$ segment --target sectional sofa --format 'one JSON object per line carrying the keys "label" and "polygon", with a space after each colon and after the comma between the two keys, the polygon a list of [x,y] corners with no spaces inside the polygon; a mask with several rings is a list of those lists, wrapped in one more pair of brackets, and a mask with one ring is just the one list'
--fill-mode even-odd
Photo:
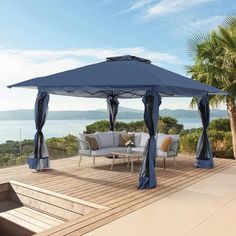
{"label": "sectional sofa", "polygon": [[[89,136],[94,138],[97,142],[98,146],[98,150],[92,150],[90,143],[86,139],[86,134],[79,133],[78,138],[78,153],[80,157],[79,164],[80,165],[83,156],[89,156],[93,157],[93,165],[95,168],[95,161],[96,157],[101,156],[111,156],[111,152],[127,151],[127,147],[119,147],[120,141],[120,135],[121,135],[127,132],[123,131],[111,131],[109,132],[97,132],[93,134],[89,134]],[[165,134],[161,133],[157,133],[156,137],[157,139],[157,147],[156,156],[164,158],[164,169],[165,167],[165,158],[173,157],[175,162],[175,157],[177,156],[179,148],[179,138],[180,138],[179,134],[175,135]],[[128,133],[134,135],[134,145],[132,148],[133,151],[143,152],[149,137],[149,134],[144,132],[136,132],[132,133]],[[167,137],[171,137],[171,141],[168,146],[167,151],[163,151],[161,148],[163,142]]]}

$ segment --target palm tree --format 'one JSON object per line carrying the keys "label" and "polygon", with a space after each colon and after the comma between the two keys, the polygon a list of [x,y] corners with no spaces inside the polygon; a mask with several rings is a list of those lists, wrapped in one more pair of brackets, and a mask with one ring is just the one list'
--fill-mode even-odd
{"label": "palm tree", "polygon": [[233,154],[236,159],[236,16],[228,16],[223,24],[217,27],[217,29],[206,35],[200,34],[195,35],[188,41],[187,48],[193,59],[194,63],[192,66],[187,67],[187,72],[191,75],[193,79],[216,87],[221,89],[229,93],[229,96],[223,96],[217,95],[210,97],[210,103],[214,108],[221,103],[226,102],[228,114],[229,114],[232,135],[233,147]]}

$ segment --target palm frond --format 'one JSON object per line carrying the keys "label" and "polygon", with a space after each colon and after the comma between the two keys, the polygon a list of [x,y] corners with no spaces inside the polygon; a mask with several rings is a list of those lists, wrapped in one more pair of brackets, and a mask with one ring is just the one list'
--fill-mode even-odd
{"label": "palm frond", "polygon": [[236,98],[236,82],[234,83],[233,83],[229,86],[228,86],[226,90],[230,95],[231,96],[235,98]]}
{"label": "palm frond", "polygon": [[232,13],[227,16],[226,17],[224,21],[223,26],[224,27],[229,28],[227,27],[231,28],[235,28],[236,26],[236,14],[234,13]]}
{"label": "palm frond", "polygon": [[235,51],[236,47],[236,38],[231,29],[222,27],[223,26],[219,26],[218,29],[218,36],[220,40],[221,40],[223,44],[229,48],[233,48]]}
{"label": "palm frond", "polygon": [[188,39],[186,44],[187,44],[186,50],[187,48],[187,54],[191,55],[189,56],[194,56],[198,49],[199,45],[201,45],[201,43],[205,41],[208,36],[207,35],[202,33],[199,33],[194,35],[189,39]]}
{"label": "palm frond", "polygon": [[189,108],[196,108],[198,100],[195,96],[194,99],[193,97],[189,105]]}
{"label": "palm frond", "polygon": [[[229,15],[225,20],[224,24],[220,25],[217,29],[206,35],[201,33],[197,34],[190,38],[187,42],[187,50],[193,59],[194,63],[190,66],[186,66],[186,70],[189,75],[191,75],[192,79],[205,83],[223,90],[230,93],[229,97],[217,95],[212,96],[209,102],[211,106],[216,107],[223,102],[227,102],[226,100],[230,98],[235,101],[236,97],[236,15]],[[192,99],[189,107],[194,107],[197,101],[196,99]]]}
{"label": "palm frond", "polygon": [[212,108],[216,108],[221,104],[225,102],[226,102],[226,96],[218,95],[212,95],[214,96],[209,96],[209,104]]}

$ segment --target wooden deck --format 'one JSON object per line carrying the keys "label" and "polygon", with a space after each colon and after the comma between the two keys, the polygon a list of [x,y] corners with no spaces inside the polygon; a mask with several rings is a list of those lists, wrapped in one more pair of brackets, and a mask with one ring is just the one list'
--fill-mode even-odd
{"label": "wooden deck", "polygon": [[65,223],[44,231],[36,235],[52,235],[56,236],[65,235],[82,235],[110,222],[167,196],[214,174],[236,164],[235,160],[215,159],[215,168],[210,170],[193,168],[194,158],[185,156],[177,157],[177,163],[175,168],[173,160],[168,160],[166,164],[167,170],[163,171],[163,161],[159,160],[157,164],[156,173],[158,177],[158,185],[156,188],[147,190],[137,190],[136,186],[138,178],[139,163],[135,162],[133,175],[121,159],[116,160],[113,171],[110,171],[111,160],[106,158],[99,158],[96,164],[96,168],[92,168],[92,160],[88,158],[84,158],[79,169],[77,166],[78,162],[78,157],[56,160],[51,163],[52,169],[47,171],[33,173],[25,166],[0,169],[0,183],[15,180],[28,184],[94,203],[107,207],[106,209],[95,211]]}

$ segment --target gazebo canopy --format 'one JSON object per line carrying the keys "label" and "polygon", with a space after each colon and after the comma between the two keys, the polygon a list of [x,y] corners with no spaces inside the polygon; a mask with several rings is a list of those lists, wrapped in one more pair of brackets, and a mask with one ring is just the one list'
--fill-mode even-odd
{"label": "gazebo canopy", "polygon": [[120,98],[139,98],[144,96],[146,90],[155,90],[162,96],[201,96],[206,93],[210,94],[225,94],[221,90],[201,83],[167,70],[152,64],[150,60],[128,55],[127,56],[111,57],[106,59],[106,61],[54,74],[42,77],[32,79],[8,86],[9,88],[14,87],[22,87],[37,88],[41,91],[46,91],[51,94],[84,97],[106,98],[110,96],[116,96]]}
{"label": "gazebo canopy", "polygon": [[212,152],[207,135],[207,129],[209,122],[209,113],[208,94],[227,94],[222,91],[211,86],[206,85],[151,64],[150,60],[128,55],[124,56],[107,58],[106,61],[54,74],[25,81],[9,86],[9,88],[14,87],[25,87],[38,88],[39,92],[35,104],[35,122],[37,131],[35,135],[34,144],[35,142],[33,158],[29,158],[28,161],[30,167],[38,170],[49,167],[49,157],[42,129],[45,122],[48,108],[49,94],[54,94],[72,96],[84,97],[107,98],[107,102],[109,110],[110,130],[114,131],[119,102],[117,98],[137,98],[142,97],[144,105],[144,120],[148,130],[149,138],[145,147],[143,160],[140,173],[138,187],[142,189],[145,188],[152,188],[156,186],[155,166],[156,148],[156,140],[155,136],[159,113],[159,107],[161,103],[161,96],[196,96],[201,97],[199,108],[201,115],[204,129],[198,143],[197,158],[198,158],[197,167],[213,168]]}

